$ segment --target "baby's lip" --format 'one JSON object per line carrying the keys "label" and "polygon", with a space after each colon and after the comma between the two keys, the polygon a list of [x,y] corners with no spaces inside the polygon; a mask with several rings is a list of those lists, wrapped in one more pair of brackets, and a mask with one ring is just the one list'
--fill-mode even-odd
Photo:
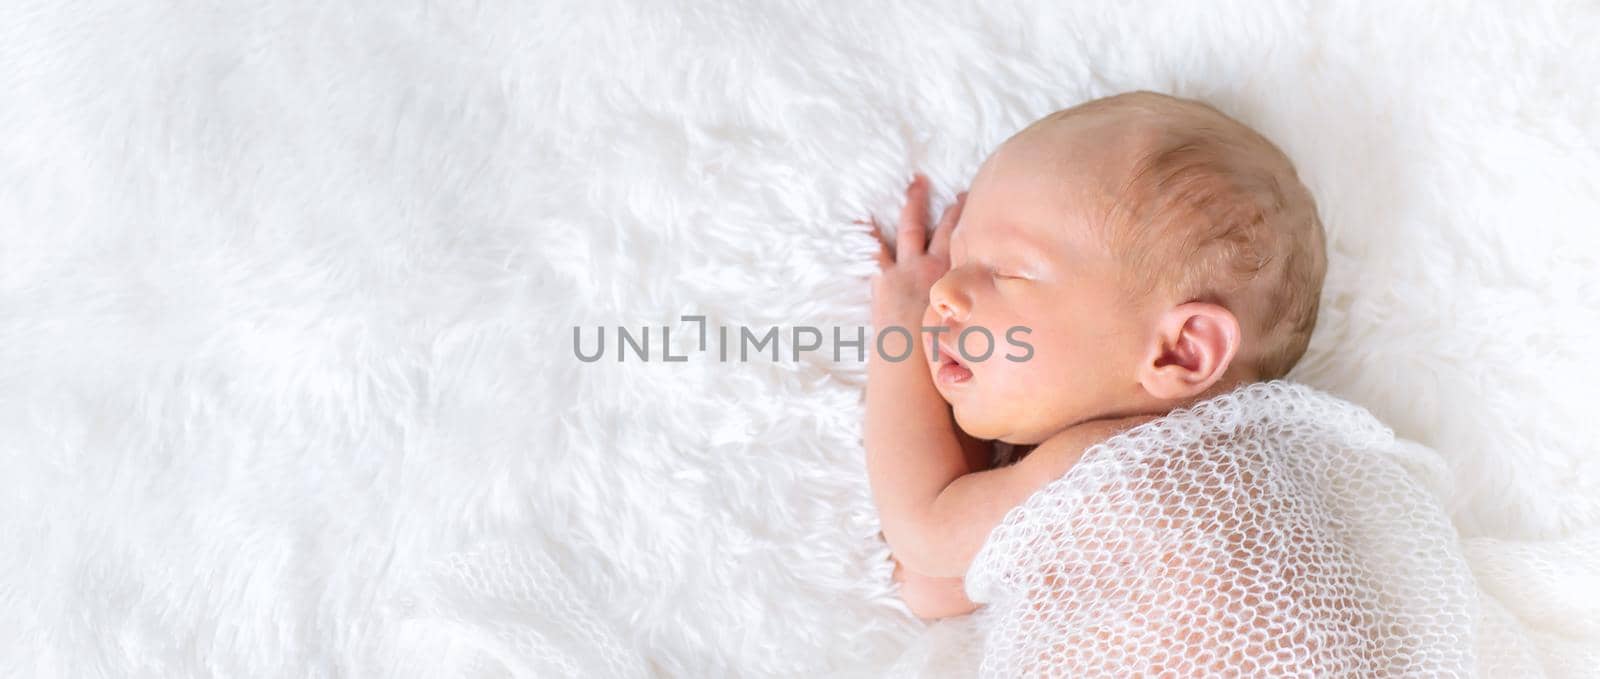
{"label": "baby's lip", "polygon": [[959,354],[942,339],[937,342],[939,349],[939,356],[941,364],[946,363],[950,363],[963,364],[959,359]]}

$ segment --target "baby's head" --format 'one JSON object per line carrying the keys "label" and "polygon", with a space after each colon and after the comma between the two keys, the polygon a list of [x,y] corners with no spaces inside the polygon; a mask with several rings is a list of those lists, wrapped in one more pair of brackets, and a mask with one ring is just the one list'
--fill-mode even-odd
{"label": "baby's head", "polygon": [[[924,326],[948,326],[939,355],[962,362],[973,375],[962,381],[934,379],[963,429],[975,436],[1021,444],[1037,443],[1070,425],[1103,417],[1162,413],[1245,382],[1282,378],[1303,354],[1314,326],[1326,264],[1322,229],[1313,200],[1286,156],[1259,133],[1201,103],[1140,91],[1102,99],[1051,114],[1013,136],[987,159],[974,179],[950,245],[951,270],[933,286]],[[986,361],[966,362],[955,352],[957,332],[978,325],[992,332],[999,348]],[[1033,346],[1033,355],[1021,363],[1006,360],[1005,332],[1015,326],[1028,326],[1032,333],[1013,336]],[[981,335],[968,338],[969,354],[982,354]]]}

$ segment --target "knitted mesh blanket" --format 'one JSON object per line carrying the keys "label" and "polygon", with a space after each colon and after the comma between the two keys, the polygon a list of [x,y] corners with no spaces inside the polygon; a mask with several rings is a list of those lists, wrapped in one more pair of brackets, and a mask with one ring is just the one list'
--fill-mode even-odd
{"label": "knitted mesh blanket", "polygon": [[1302,385],[1279,381],[1252,384],[1134,428],[1086,451],[1078,465],[1009,513],[976,556],[965,579],[969,597],[986,605],[973,616],[982,637],[981,672],[984,676],[1471,676],[1530,676],[1541,671],[1519,625],[1480,593],[1455,531],[1434,493],[1444,467],[1429,449],[1404,442],[1358,406]]}

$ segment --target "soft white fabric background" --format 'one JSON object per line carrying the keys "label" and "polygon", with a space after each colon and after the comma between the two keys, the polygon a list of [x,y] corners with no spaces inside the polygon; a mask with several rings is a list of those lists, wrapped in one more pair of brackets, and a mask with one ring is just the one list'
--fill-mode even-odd
{"label": "soft white fabric background", "polygon": [[[1403,435],[1441,450],[1457,476],[1451,501],[1465,536],[1546,539],[1600,524],[1594,385],[1600,384],[1600,228],[1600,9],[1592,3],[1160,3],[332,2],[281,0],[265,3],[15,0],[0,7],[0,668],[6,676],[492,676],[530,672],[517,631],[587,621],[568,648],[612,648],[606,671],[682,676],[878,675],[921,629],[897,604],[863,473],[860,428],[863,365],[814,353],[797,362],[578,363],[571,328],[674,325],[678,352],[693,346],[680,314],[706,314],[713,325],[865,325],[873,242],[849,221],[870,214],[891,220],[913,169],[929,173],[942,208],[997,142],[1047,111],[1138,87],[1202,98],[1266,132],[1296,160],[1328,224],[1331,263],[1319,331],[1297,377],[1368,407]],[[439,589],[451,558],[488,553],[542,579],[548,589],[519,595],[515,581]]]}

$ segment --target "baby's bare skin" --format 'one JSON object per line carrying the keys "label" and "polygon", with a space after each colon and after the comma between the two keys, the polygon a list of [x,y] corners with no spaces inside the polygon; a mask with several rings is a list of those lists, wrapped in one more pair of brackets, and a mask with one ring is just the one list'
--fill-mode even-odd
{"label": "baby's bare skin", "polygon": [[[1027,131],[1007,141],[983,164],[969,192],[947,210],[929,238],[928,184],[919,174],[909,187],[893,245],[884,240],[873,285],[873,317],[876,328],[942,326],[948,329],[937,345],[925,333],[908,360],[896,363],[875,359],[869,362],[865,430],[869,479],[905,599],[921,618],[944,617],[973,611],[960,580],[989,534],[1011,509],[1069,470],[1085,450],[1119,432],[1258,378],[1249,366],[1232,361],[1243,340],[1236,308],[1154,294],[1130,301],[1125,264],[1113,258],[1094,225],[1107,208],[1105,196],[1115,191],[1155,131],[1121,115],[1085,114],[1044,129]],[[968,327],[986,327],[996,338],[1018,325],[1029,327],[1034,356],[1022,363],[1003,360],[1003,344],[984,362],[955,362],[957,333]],[[989,442],[998,440],[1034,449],[1013,464],[989,469]]]}
{"label": "baby's bare skin", "polygon": [[[1040,486],[1061,475],[1049,476],[1059,469],[1064,474],[1086,449],[1118,433],[1153,419],[1152,415],[1140,415],[1079,425],[1043,444],[1018,448],[1011,464],[1022,464],[1031,458],[1039,464],[1039,472],[1027,476],[1044,479]],[[898,558],[894,557],[895,567],[892,579],[901,585],[901,595],[915,615],[926,620],[956,616],[972,612],[978,607],[965,594],[964,576],[943,577],[931,576],[908,569]]]}

